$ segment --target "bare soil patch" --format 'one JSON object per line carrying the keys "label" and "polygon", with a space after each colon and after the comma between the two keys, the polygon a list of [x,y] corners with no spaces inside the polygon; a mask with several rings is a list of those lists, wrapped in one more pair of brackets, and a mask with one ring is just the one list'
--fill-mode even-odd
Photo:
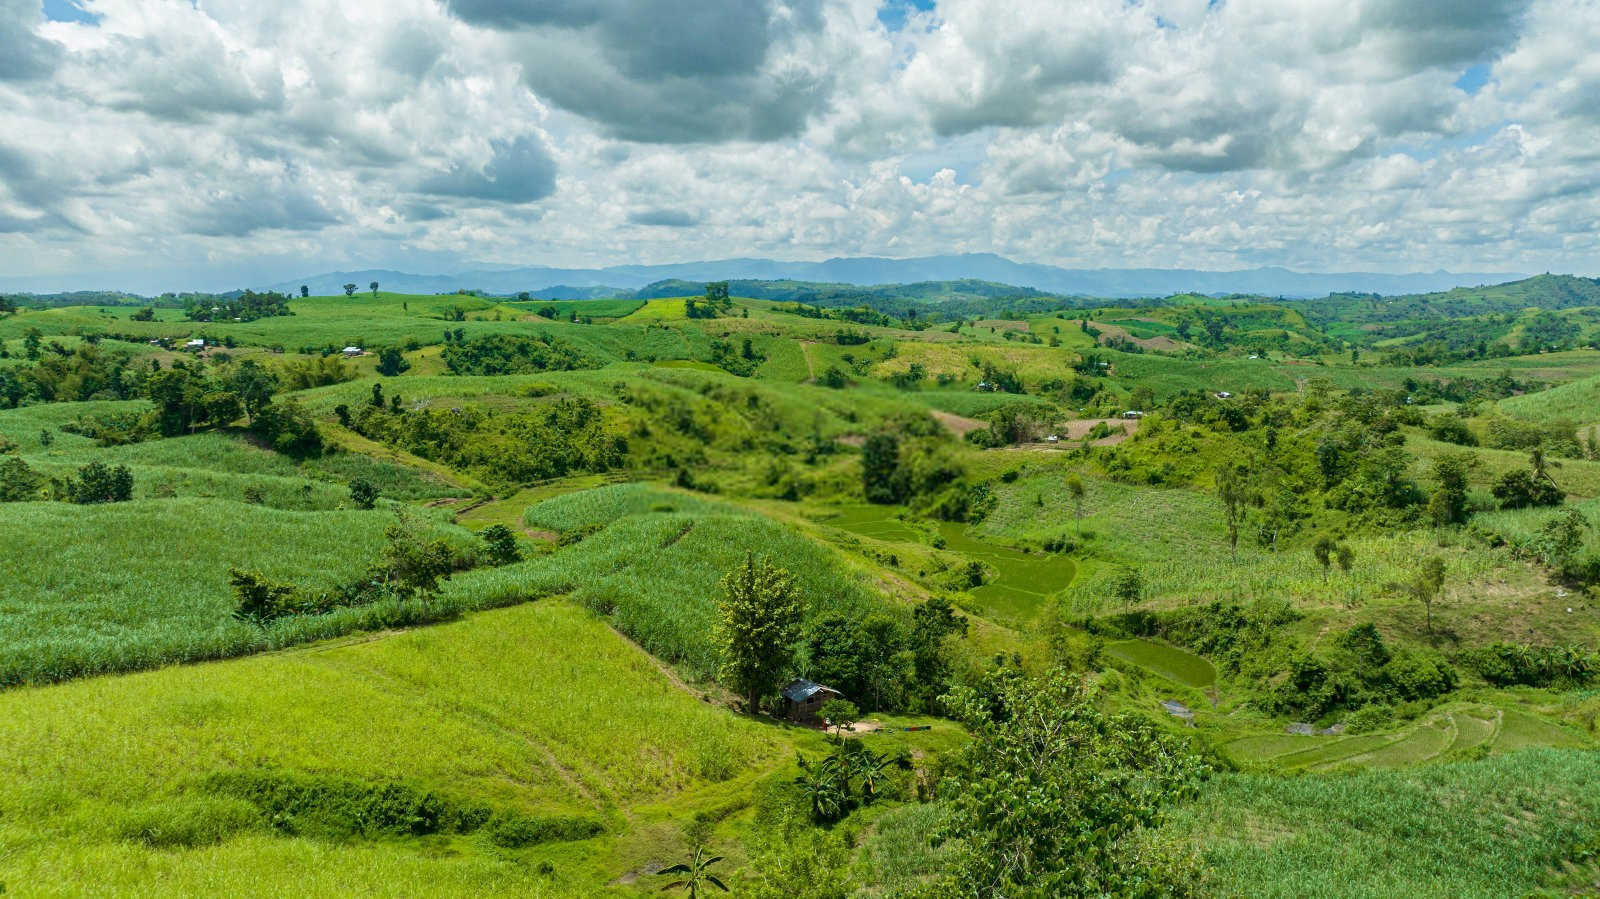
{"label": "bare soil patch", "polygon": [[1102,333],[1098,339],[1102,345],[1110,338],[1119,337],[1127,340],[1147,350],[1167,352],[1180,351],[1189,345],[1164,335],[1151,338],[1143,338],[1135,337],[1122,326],[1101,322],[1094,322],[1092,326]]}
{"label": "bare soil patch", "polygon": [[938,410],[934,410],[930,414],[943,425],[957,435],[963,437],[968,433],[988,426],[988,422],[977,419],[969,418]]}

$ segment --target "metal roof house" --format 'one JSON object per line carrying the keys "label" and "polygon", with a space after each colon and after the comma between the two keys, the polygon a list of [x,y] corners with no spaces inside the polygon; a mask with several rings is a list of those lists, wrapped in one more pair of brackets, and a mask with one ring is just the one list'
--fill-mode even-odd
{"label": "metal roof house", "polygon": [[814,723],[820,720],[820,707],[829,700],[843,697],[840,692],[829,687],[803,679],[796,679],[784,687],[781,692],[784,702],[785,715],[792,721],[803,723]]}

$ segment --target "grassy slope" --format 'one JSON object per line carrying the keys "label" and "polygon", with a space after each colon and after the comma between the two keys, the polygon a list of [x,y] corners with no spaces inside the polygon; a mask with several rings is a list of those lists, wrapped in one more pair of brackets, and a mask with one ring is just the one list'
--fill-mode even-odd
{"label": "grassy slope", "polygon": [[795,575],[798,591],[812,617],[828,612],[851,614],[885,606],[886,600],[833,552],[768,519],[721,504],[638,485],[624,485],[562,496],[532,506],[525,519],[531,526],[565,531],[603,524],[604,529],[573,546],[505,571],[532,592],[571,593],[573,599],[610,617],[616,626],[657,656],[679,665],[694,678],[712,677],[718,656],[711,636],[719,578],[751,553],[771,559]]}
{"label": "grassy slope", "polygon": [[1594,822],[1600,819],[1600,752],[1546,749],[1526,751],[1480,761],[1363,774],[1320,776],[1223,775],[1207,786],[1201,801],[1180,814],[1171,829],[1188,835],[1208,863],[1207,891],[1219,895],[1284,896],[1312,895],[1450,897],[1520,895],[1549,876],[1580,841],[1594,839]]}
{"label": "grassy slope", "polygon": [[1600,376],[1592,376],[1569,382],[1550,389],[1509,398],[1499,402],[1498,407],[1511,417],[1538,422],[1568,420],[1582,425],[1600,422]]}
{"label": "grassy slope", "polygon": [[[601,882],[649,860],[682,854],[677,826],[646,826],[667,816],[643,808],[677,795],[688,809],[748,787],[751,778],[792,757],[787,733],[717,710],[669,683],[651,659],[580,609],[555,601],[507,609],[431,629],[248,659],[0,693],[0,880],[22,895],[148,895],[156,883],[164,894],[282,895],[286,893],[404,893],[424,882],[430,895],[593,895]],[[183,817],[201,792],[196,785],[208,772],[262,769],[334,775],[370,782],[396,780],[521,810],[581,814],[605,821],[609,834],[583,844],[516,851],[493,849],[479,837],[337,843],[277,836],[262,822],[219,834],[220,844],[156,851],[122,836],[130,815]],[[537,874],[535,859],[554,860],[554,875]]]}
{"label": "grassy slope", "polygon": [[[394,520],[385,510],[307,513],[289,512],[230,501],[182,498],[87,506],[52,503],[0,503],[0,532],[7,534],[7,551],[0,559],[0,580],[8,587],[0,608],[0,684],[144,667],[172,661],[233,655],[263,646],[271,636],[233,619],[228,574],[230,566],[259,571],[273,580],[326,589],[359,576],[381,551],[384,529]],[[460,541],[466,533],[448,528]]]}

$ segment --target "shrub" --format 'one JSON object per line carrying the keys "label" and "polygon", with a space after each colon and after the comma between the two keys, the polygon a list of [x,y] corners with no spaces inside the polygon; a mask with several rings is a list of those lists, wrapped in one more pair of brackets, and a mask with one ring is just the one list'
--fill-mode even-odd
{"label": "shrub", "polygon": [[332,776],[314,776],[272,771],[245,771],[212,775],[203,784],[214,795],[242,800],[257,808],[275,829],[288,834],[337,838],[423,835],[437,833],[471,833],[486,829],[492,842],[507,848],[518,848],[546,842],[585,839],[603,833],[603,825],[590,819],[561,816],[532,816],[460,799],[400,782],[372,783]]}
{"label": "shrub", "polygon": [[91,504],[128,501],[132,499],[133,483],[132,474],[126,466],[110,467],[99,461],[93,461],[78,469],[76,475],[68,478],[65,484],[66,498],[71,502],[81,504]]}
{"label": "shrub", "polygon": [[406,371],[411,367],[409,362],[405,359],[401,350],[395,347],[385,347],[379,351],[379,360],[376,371],[381,375],[390,377],[397,376]]}
{"label": "shrub", "polygon": [[1554,647],[1538,647],[1497,642],[1485,647],[1480,647],[1463,654],[1461,661],[1491,684],[1497,686],[1523,685],[1537,687],[1582,687],[1600,679],[1600,654],[1576,646]]}
{"label": "shrub", "polygon": [[1492,488],[1492,493],[1502,508],[1507,509],[1560,505],[1564,499],[1564,493],[1553,483],[1547,479],[1534,477],[1528,470],[1515,470],[1505,473]]}
{"label": "shrub", "polygon": [[20,502],[41,499],[40,491],[43,484],[43,477],[34,472],[21,457],[11,456],[0,462],[0,502]]}
{"label": "shrub", "polygon": [[485,529],[480,535],[485,545],[485,555],[491,565],[502,565],[516,562],[522,560],[522,554],[511,529],[501,524],[494,524]]}
{"label": "shrub", "polygon": [[1434,439],[1463,446],[1478,446],[1478,440],[1462,419],[1454,413],[1447,412],[1434,417],[1428,424],[1429,433]]}
{"label": "shrub", "polygon": [[113,825],[113,830],[120,839],[140,843],[153,849],[186,849],[220,844],[238,832],[260,827],[264,822],[260,810],[250,803],[235,799],[215,797],[197,797],[133,807],[123,812]]}
{"label": "shrub", "polygon": [[359,509],[372,509],[379,494],[378,488],[369,481],[363,478],[356,478],[349,483],[349,492],[351,500]]}
{"label": "shrub", "polygon": [[323,449],[322,437],[308,413],[292,399],[278,403],[268,404],[256,413],[252,429],[270,444],[275,451],[297,458],[319,456]]}

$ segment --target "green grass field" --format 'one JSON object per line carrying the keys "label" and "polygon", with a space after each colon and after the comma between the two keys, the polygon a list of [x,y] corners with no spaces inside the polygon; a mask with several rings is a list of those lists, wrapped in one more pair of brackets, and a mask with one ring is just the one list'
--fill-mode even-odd
{"label": "green grass field", "polygon": [[1503,411],[1512,417],[1535,422],[1548,422],[1566,419],[1582,426],[1600,423],[1600,376],[1590,376],[1559,385],[1548,390],[1525,394],[1501,400],[1497,405]]}
{"label": "green grass field", "polygon": [[[650,659],[585,611],[555,601],[492,612],[437,627],[253,658],[0,694],[0,879],[17,895],[145,895],[157,881],[166,892],[269,896],[288,892],[387,893],[401,885],[426,883],[432,895],[593,895],[607,880],[683,851],[684,836],[663,801],[681,810],[725,804],[758,776],[792,759],[792,741],[782,732],[715,709],[671,683]],[[497,847],[482,834],[412,838],[362,837],[332,841],[277,832],[265,813],[208,792],[205,778],[221,771],[274,776],[313,775],[373,786],[397,782],[526,814],[574,816],[601,824],[602,835],[581,844],[548,843],[521,850]]]}
{"label": "green grass field", "polygon": [[[304,513],[283,511],[234,501],[179,498],[82,507],[58,503],[0,503],[0,532],[7,534],[7,552],[0,560],[0,578],[9,586],[0,607],[0,683],[36,682],[240,654],[291,641],[300,622],[286,620],[282,629],[264,630],[232,619],[233,602],[227,578],[230,566],[257,571],[274,580],[327,589],[357,577],[380,555],[384,530],[394,518],[384,510]],[[466,532],[449,528],[461,542]]]}
{"label": "green grass field", "polygon": [[829,612],[852,614],[891,606],[837,554],[772,521],[730,507],[640,485],[626,485],[564,495],[529,507],[525,520],[532,526],[565,531],[596,525],[603,529],[556,553],[496,572],[535,592],[564,594],[600,613],[654,655],[678,665],[694,679],[709,679],[715,672],[718,659],[712,636],[719,579],[750,554],[768,558],[792,573],[810,618]]}
{"label": "green grass field", "polygon": [[1594,822],[1600,819],[1600,752],[1548,749],[1525,751],[1478,761],[1370,773],[1291,777],[1255,774],[1228,774],[1211,781],[1199,802],[1181,812],[1169,830],[1185,835],[1206,862],[1205,892],[1219,895],[1280,896],[1334,895],[1356,897],[1487,897],[1524,894],[1535,885],[1559,878],[1562,864],[1582,841],[1594,839]]}
{"label": "green grass field", "polygon": [[[962,847],[933,840],[948,810],[936,797],[948,754],[968,739],[933,698],[1001,669],[1035,674],[1058,662],[1085,673],[1105,711],[1142,716],[1224,768],[1160,835],[1202,858],[1202,895],[1516,896],[1578,876],[1564,863],[1600,820],[1594,687],[1489,687],[1464,652],[1491,643],[1600,646],[1600,602],[1534,561],[1541,530],[1559,510],[1478,511],[1466,528],[1432,530],[1423,505],[1378,507],[1366,492],[1336,500],[1325,481],[1371,460],[1365,445],[1324,463],[1302,434],[1364,435],[1377,416],[1416,422],[1400,389],[1410,382],[1470,377],[1498,397],[1500,374],[1557,386],[1481,405],[1522,421],[1600,423],[1600,353],[1583,349],[1414,368],[1374,363],[1381,353],[1417,342],[1327,314],[1348,297],[1303,304],[1192,296],[1058,312],[1034,297],[964,304],[960,329],[849,308],[784,312],[785,303],[738,299],[730,316],[688,319],[686,299],[552,301],[362,293],[294,300],[292,317],[195,324],[171,308],[135,323],[127,306],[32,309],[0,320],[0,379],[22,369],[22,335],[35,326],[70,349],[94,333],[147,363],[188,357],[146,345],[151,337],[229,339],[229,355],[279,366],[355,343],[354,380],[297,392],[331,449],[303,461],[270,452],[238,422],[211,431],[111,448],[63,430],[82,417],[149,410],[147,400],[30,405],[0,411],[0,446],[56,479],[93,460],[132,470],[134,501],[94,506],[36,502],[0,503],[0,891],[12,895],[638,895],[661,892],[652,872],[708,842],[738,895],[779,864],[758,854],[790,815],[797,846],[830,845],[827,867],[869,897],[927,888]],[[948,598],[970,625],[934,650],[913,640],[883,666],[898,695],[863,742],[901,758],[884,796],[830,828],[808,829],[794,752],[824,752],[821,733],[733,712],[715,638],[721,577],[753,554],[793,573],[805,616],[794,660],[776,679],[816,672],[807,639],[823,616],[888,613],[911,633],[919,603]],[[524,559],[453,574],[427,604],[388,601],[255,625],[236,619],[227,570],[235,566],[316,590],[350,583],[377,560],[395,509],[408,506],[451,544],[477,547],[490,524],[511,528]],[[1403,665],[1351,687],[1350,702],[1310,711],[1283,698],[1305,654],[1341,666],[1349,628],[1371,623],[1396,658],[1437,657],[1458,675],[1448,693],[1402,702]],[[958,432],[1012,404],[1029,404],[1042,425],[1115,413],[1142,387],[1156,398],[1138,434],[1114,448],[1024,445],[984,449]],[[1276,482],[1251,482],[1236,553],[1213,485],[1219,465],[1276,454],[1306,492],[1308,520],[1273,543],[1257,526]],[[493,377],[450,375],[444,360],[457,335],[550,338],[570,346],[579,369]],[[536,435],[572,397],[593,402],[618,458],[535,474],[478,461],[555,452]],[[1424,495],[1442,454],[1468,451],[1471,507],[1488,509],[1487,488],[1529,454],[1442,444],[1410,424],[1394,432]],[[1173,613],[1210,603],[1289,611],[1241,660],[1222,637]],[[906,507],[865,505],[863,445],[883,429],[899,429]],[[387,446],[342,426],[336,408],[367,403],[375,384],[401,409],[433,409]],[[1559,458],[1550,470],[1575,510],[1600,521],[1600,462]],[[1172,353],[1106,350],[1077,324],[1082,317],[1142,339],[1191,336]],[[1432,617],[1405,588],[1428,556],[1446,563]],[[1319,533],[1337,534],[1354,553],[1351,571],[1323,570],[1310,548]],[[1228,416],[1213,404],[1166,404],[1178,392],[1253,391]],[[1017,373],[1029,395],[976,391],[989,366]],[[403,348],[410,370],[379,379],[376,349]],[[379,487],[378,509],[353,510],[348,485],[359,478]],[[1300,717],[1350,730],[1304,737],[1285,730]],[[1229,318],[1221,344],[1191,320],[1199,312]],[[1088,352],[1111,362],[1099,378],[1077,373]],[[403,830],[384,816],[416,799]],[[1069,474],[1086,484],[1081,510],[1066,488]],[[849,383],[835,390],[816,382],[832,367]],[[473,414],[473,429],[451,426],[449,409]],[[1342,388],[1388,389],[1354,403]],[[1458,406],[1429,395],[1429,416]],[[1138,596],[1113,588],[1137,572]],[[895,385],[915,363],[927,378]]]}

